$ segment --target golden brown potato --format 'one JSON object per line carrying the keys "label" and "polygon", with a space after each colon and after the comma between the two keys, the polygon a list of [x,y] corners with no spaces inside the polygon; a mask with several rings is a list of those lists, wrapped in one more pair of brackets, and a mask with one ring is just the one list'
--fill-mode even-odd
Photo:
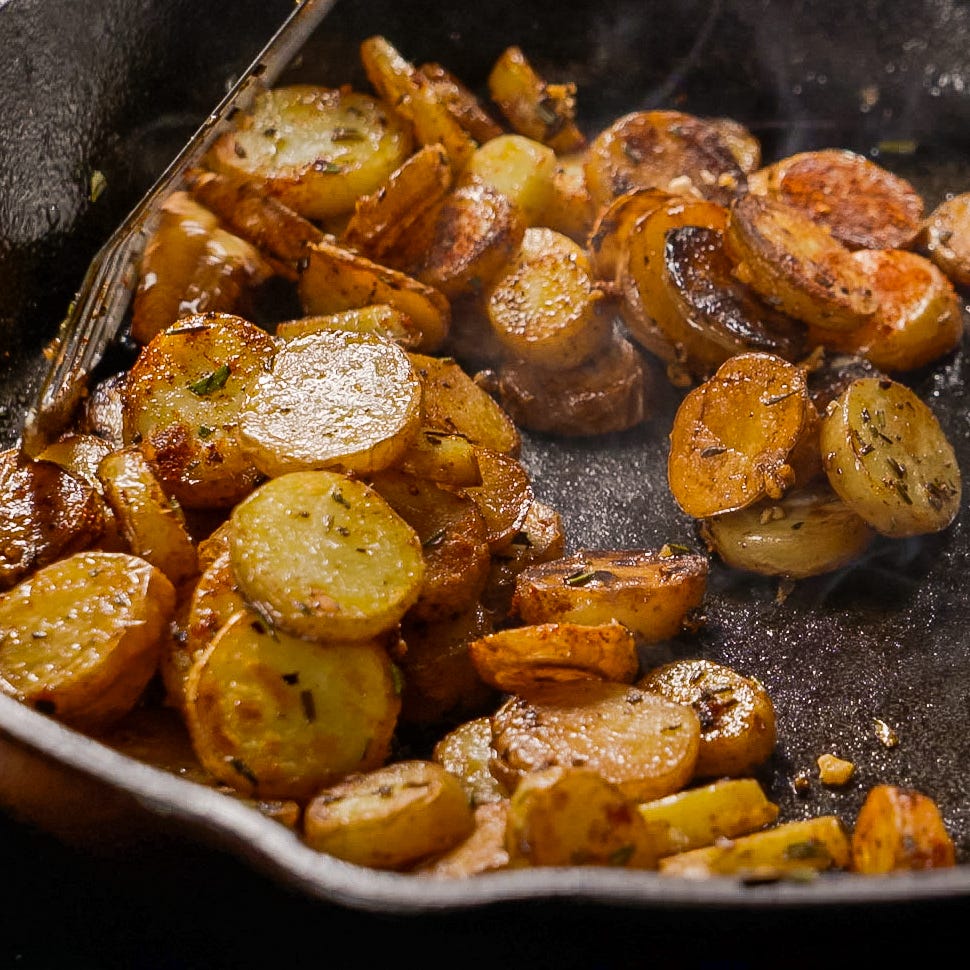
{"label": "golden brown potato", "polygon": [[45,566],[0,597],[0,687],[35,709],[82,730],[98,730],[118,720],[136,705],[157,670],[162,643],[175,608],[175,589],[163,573],[143,559],[125,553],[80,552]]}
{"label": "golden brown potato", "polygon": [[671,193],[655,188],[636,188],[618,195],[598,211],[585,243],[594,277],[609,282],[618,283],[625,264],[627,252],[627,237],[639,219],[646,216],[675,197]]}
{"label": "golden brown potato", "polygon": [[854,871],[869,874],[879,874],[903,870],[919,870],[955,866],[955,847],[938,807],[932,799],[919,791],[894,785],[880,784],[870,789],[857,816],[851,840],[851,867]]}
{"label": "golden brown potato", "polygon": [[530,699],[512,696],[492,716],[493,746],[496,752],[490,766],[493,773],[510,793],[528,773],[557,765],[589,768],[620,788],[627,797],[640,801],[658,798],[681,789],[693,776],[700,745],[700,724],[696,713],[689,705],[677,704],[655,693],[627,685],[597,680],[583,680],[558,684],[533,693]]}
{"label": "golden brown potato", "polygon": [[504,132],[502,127],[489,113],[475,94],[466,85],[463,81],[442,65],[436,62],[428,62],[420,65],[419,71],[431,81],[438,101],[442,103],[474,140],[480,144]]}
{"label": "golden brown potato", "polygon": [[508,868],[509,854],[505,844],[505,838],[509,804],[506,800],[477,805],[474,809],[474,830],[468,837],[453,848],[428,862],[416,867],[411,871],[418,875],[435,878],[460,878]]}
{"label": "golden brown potato", "polygon": [[324,330],[341,330],[359,333],[369,333],[385,337],[407,349],[415,349],[423,336],[409,316],[386,304],[372,304],[372,305],[324,315],[305,316],[277,323],[274,332],[277,337],[287,340]]}
{"label": "golden brown potato", "polygon": [[724,117],[709,117],[704,120],[710,125],[714,127],[735,158],[742,170],[749,175],[757,170],[761,165],[762,153],[760,141],[747,126],[735,119]]}
{"label": "golden brown potato", "polygon": [[970,286],[970,192],[956,194],[943,200],[925,219],[918,238],[921,246],[933,262],[958,286]]}
{"label": "golden brown potato", "polygon": [[432,754],[433,759],[459,778],[472,805],[477,806],[505,801],[506,797],[501,786],[489,769],[489,763],[493,756],[491,720],[489,716],[482,715],[463,722],[450,729],[435,743]]}
{"label": "golden brown potato", "polygon": [[526,518],[534,500],[534,494],[528,473],[518,459],[506,453],[479,446],[477,452],[482,481],[480,485],[467,486],[463,491],[473,499],[483,514],[486,526],[486,538],[490,551],[494,554],[503,550],[513,542],[525,524]]}
{"label": "golden brown potato", "polygon": [[459,433],[448,433],[428,427],[422,426],[398,461],[396,467],[403,472],[446,485],[459,487],[480,485],[482,481],[476,446],[466,437]]}
{"label": "golden brown potato", "polygon": [[648,672],[636,684],[643,689],[655,692],[675,702],[692,706],[701,724],[700,747],[694,774],[697,778],[740,777],[751,774],[769,758],[775,747],[777,732],[774,706],[764,685],[754,677],[746,676],[722,664],[703,659],[673,661]]}
{"label": "golden brown potato", "polygon": [[567,236],[581,245],[585,245],[593,226],[596,214],[585,176],[585,152],[580,151],[558,156],[552,179],[552,194],[538,222]]}
{"label": "golden brown potato", "polygon": [[114,449],[123,446],[123,390],[127,377],[127,371],[119,371],[95,382],[89,389],[87,396],[82,400],[77,420],[77,431],[103,437]]}

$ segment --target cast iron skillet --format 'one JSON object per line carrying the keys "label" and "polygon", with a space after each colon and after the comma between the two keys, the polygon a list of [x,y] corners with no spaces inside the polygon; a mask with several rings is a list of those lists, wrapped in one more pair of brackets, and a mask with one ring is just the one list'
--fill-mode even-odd
{"label": "cast iron skillet", "polygon": [[[713,566],[704,629],[658,649],[649,661],[701,654],[762,678],[777,707],[780,741],[761,778],[785,820],[835,812],[851,824],[868,787],[882,781],[911,786],[933,795],[958,846],[958,868],[882,879],[830,874],[811,884],[738,885],[735,881],[683,882],[642,873],[581,869],[507,872],[446,884],[357,869],[308,850],[290,833],[232,800],[123,757],[0,696],[2,802],[9,813],[42,825],[60,837],[114,851],[155,832],[183,835],[223,848],[304,895],[384,913],[447,912],[529,898],[570,899],[638,907],[728,907],[885,903],[970,895],[970,737],[965,729],[970,703],[970,604],[962,576],[970,552],[964,510],[949,531],[926,539],[882,543],[850,570],[801,583],[783,599],[775,583]],[[589,132],[627,110],[664,106],[740,119],[762,138],[766,159],[813,147],[840,146],[867,153],[915,182],[931,207],[946,192],[968,189],[969,73],[960,39],[970,13],[942,0],[862,5],[735,0],[669,3],[622,0],[569,4],[496,0],[485,8],[404,3],[344,3],[328,16],[288,78],[363,83],[355,51],[360,38],[381,32],[413,61],[437,60],[477,87],[507,44],[518,43],[547,77],[579,84],[580,120]],[[0,434],[5,447],[17,443],[24,409],[33,401],[44,367],[43,354],[93,254],[292,8],[291,2],[237,2],[230,24],[221,3],[11,0],[0,9],[0,42],[16,55],[0,64]],[[671,395],[660,393],[656,418],[635,432],[579,442],[527,436],[523,455],[540,498],[562,510],[573,548],[651,546],[670,540],[700,548],[693,529],[668,496],[664,475]],[[963,350],[909,381],[935,409],[965,471],[970,468],[970,430],[962,407],[967,365]],[[853,784],[839,792],[814,783],[797,797],[790,781],[825,751],[836,751],[858,766]],[[901,742],[889,749],[876,738],[874,718],[891,725]],[[92,203],[88,193],[94,170],[105,173],[108,189]]]}

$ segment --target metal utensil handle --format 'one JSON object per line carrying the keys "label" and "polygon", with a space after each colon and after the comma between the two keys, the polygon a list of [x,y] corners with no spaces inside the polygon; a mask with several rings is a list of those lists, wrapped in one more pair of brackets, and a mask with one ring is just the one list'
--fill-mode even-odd
{"label": "metal utensil handle", "polygon": [[22,428],[20,447],[27,455],[36,456],[67,427],[84,393],[90,376],[118,334],[132,298],[137,279],[138,262],[145,247],[150,219],[157,213],[158,207],[190,166],[197,164],[237,111],[249,109],[258,91],[274,84],[337,0],[301,0],[242,76],[92,260],[76,296],[47,351],[50,364],[33,405],[26,413]]}

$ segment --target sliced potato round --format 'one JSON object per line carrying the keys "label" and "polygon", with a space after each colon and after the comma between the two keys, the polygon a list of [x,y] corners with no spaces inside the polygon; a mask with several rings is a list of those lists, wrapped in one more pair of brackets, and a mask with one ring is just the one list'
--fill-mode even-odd
{"label": "sliced potato round", "polygon": [[[796,482],[795,451],[800,441],[818,428],[818,416],[808,394],[805,373],[801,368],[773,355],[750,353],[735,356],[724,363],[710,379],[691,391],[678,406],[670,436],[667,479],[675,500],[687,514],[702,518],[749,506],[763,497],[778,498]],[[812,450],[817,459],[816,439],[812,437]]]}
{"label": "sliced potato round", "polygon": [[22,702],[81,730],[101,730],[133,709],[157,670],[163,642],[175,609],[176,590],[163,573],[142,558],[123,553],[93,551],[77,553],[47,565],[0,597],[0,684]]}
{"label": "sliced potato round", "polygon": [[186,508],[227,508],[246,495],[262,476],[238,440],[239,414],[277,343],[266,331],[238,316],[226,314],[201,314],[185,318],[160,332],[143,348],[129,371],[123,391],[123,431],[126,444],[137,444],[151,464],[163,487]]}
{"label": "sliced potato round", "polygon": [[386,304],[374,304],[367,306],[325,315],[306,316],[276,323],[275,336],[287,340],[322,330],[342,330],[373,333],[391,339],[404,348],[413,349],[419,344],[422,335],[409,316]]}
{"label": "sliced potato round", "polygon": [[412,439],[411,443],[399,460],[396,467],[406,473],[446,485],[461,487],[481,484],[481,477],[476,446],[462,434],[445,432],[423,426]]}
{"label": "sliced potato round", "polygon": [[492,733],[490,717],[482,715],[463,722],[450,729],[435,743],[432,754],[433,759],[459,778],[473,807],[502,801],[506,798],[500,785],[489,769],[489,763],[494,753],[492,747]]}
{"label": "sliced potato round", "polygon": [[512,792],[525,774],[556,765],[589,768],[620,788],[626,796],[641,801],[662,797],[682,788],[693,776],[700,745],[700,722],[692,707],[672,702],[658,694],[628,685],[596,680],[583,680],[552,685],[526,699],[513,695],[492,715],[494,758],[490,767],[507,791]]}
{"label": "sliced potato round", "polygon": [[475,806],[474,813],[475,828],[471,835],[450,850],[415,867],[412,872],[429,878],[461,878],[507,868],[510,857],[505,846],[505,835],[508,811],[508,799]]}
{"label": "sliced potato round", "polygon": [[945,199],[928,215],[920,232],[919,241],[931,260],[958,286],[970,286],[970,192],[963,192]]}
{"label": "sliced potato round", "polygon": [[820,442],[825,472],[834,490],[849,507],[881,534],[897,538],[936,532],[948,527],[959,510],[961,495],[961,474],[954,451],[932,410],[907,386],[889,379],[863,378],[852,383],[826,411],[821,420]]}
{"label": "sliced potato round", "polygon": [[240,589],[232,568],[230,553],[227,545],[226,549],[209,564],[201,573],[193,588],[189,601],[185,630],[185,648],[193,658],[204,651],[221,628],[234,614],[248,605]]}
{"label": "sliced potato round", "polygon": [[749,175],[754,172],[761,166],[762,152],[760,141],[747,126],[735,119],[727,117],[718,116],[704,118],[707,123],[715,128],[735,158],[742,170]]}
{"label": "sliced potato round", "polygon": [[376,641],[313,643],[272,628],[250,609],[237,612],[220,630],[207,649],[194,661],[186,686],[186,720],[199,762],[219,781],[245,794],[268,798],[307,798],[349,773],[381,766],[387,758],[401,703],[391,660],[384,646]]}
{"label": "sliced potato round", "polygon": [[242,448],[264,475],[273,476],[301,470],[332,468],[366,474],[390,466],[404,453],[418,429],[421,416],[421,385],[405,351],[396,342],[377,334],[326,329],[289,340],[272,357],[269,365],[253,384],[248,401],[238,415],[238,435]]}
{"label": "sliced potato round", "polygon": [[924,207],[922,198],[911,183],[863,155],[842,149],[824,149],[801,152],[784,158],[750,175],[748,181],[749,191],[770,196],[803,211],[817,223],[826,227],[836,239],[851,248],[891,249],[908,247],[913,244],[922,223]]}
{"label": "sliced potato round", "polygon": [[704,519],[700,524],[701,535],[710,550],[729,566],[754,573],[800,579],[837,570],[857,560],[871,544],[876,534],[872,527],[837,496],[826,480],[787,493],[778,500],[767,499],[745,508]]}
{"label": "sliced potato round", "polygon": [[473,812],[458,779],[434,761],[404,760],[361,774],[356,774],[317,793],[308,804],[304,816],[303,831],[306,842],[313,848],[353,863],[378,869],[403,870],[454,847],[472,833],[474,826]]}
{"label": "sliced potato round", "polygon": [[769,758],[774,750],[777,734],[775,709],[767,690],[756,678],[743,675],[728,666],[704,659],[672,661],[647,673],[637,682],[637,686],[657,693],[675,702],[691,706],[697,713],[701,728],[699,752],[695,768],[695,778],[740,777],[751,774]]}
{"label": "sliced potato round", "polygon": [[655,188],[636,188],[617,196],[599,210],[586,240],[586,245],[592,272],[596,278],[610,282],[619,282],[621,270],[626,257],[627,236],[637,221],[672,199],[671,193]]}
{"label": "sliced potato round", "polygon": [[486,526],[486,538],[490,551],[494,554],[506,549],[521,531],[534,501],[534,493],[528,472],[519,460],[508,454],[480,446],[477,451],[482,484],[463,488],[464,493],[470,496],[478,506],[484,517]]}
{"label": "sliced potato round", "polygon": [[481,143],[502,133],[502,127],[485,108],[477,95],[458,77],[438,62],[425,62],[420,65],[419,71],[431,81],[439,101],[443,102],[449,111],[476,142]]}
{"label": "sliced potato round", "polygon": [[369,486],[333,471],[293,472],[265,482],[234,508],[231,517],[230,546],[233,569],[244,595],[270,623],[296,635],[319,640],[364,640],[394,628],[419,595],[424,572],[422,549],[417,533]]}
{"label": "sliced potato round", "polygon": [[263,190],[308,219],[325,219],[352,211],[357,197],[376,191],[409,154],[413,144],[409,130],[373,96],[345,88],[328,88],[314,85],[298,84],[268,89],[257,94],[252,109],[212,146],[207,158],[210,167],[219,172],[241,175],[261,185]]}

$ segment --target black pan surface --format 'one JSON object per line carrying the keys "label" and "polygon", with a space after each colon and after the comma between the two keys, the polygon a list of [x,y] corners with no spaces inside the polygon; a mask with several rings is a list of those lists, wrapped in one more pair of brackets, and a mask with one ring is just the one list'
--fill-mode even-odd
{"label": "black pan surface", "polygon": [[[958,869],[889,879],[825,878],[811,886],[660,885],[648,876],[611,872],[531,872],[416,892],[412,880],[329,865],[219,796],[129,764],[0,696],[0,733],[11,750],[1,764],[34,771],[40,763],[66,769],[80,795],[91,785],[108,803],[124,802],[140,847],[176,836],[224,849],[298,896],[377,913],[444,914],[535,901],[568,901],[622,908],[746,913],[808,907],[881,906],[970,898],[970,649],[970,602],[964,579],[970,550],[965,509],[946,533],[924,539],[881,543],[849,570],[801,583],[782,597],[777,583],[713,566],[703,630],[657,648],[656,661],[702,654],[755,675],[767,685],[778,711],[779,744],[761,779],[786,820],[835,812],[851,824],[867,789],[881,780],[917,788],[935,797],[958,847]],[[856,4],[767,0],[665,3],[631,0],[568,4],[496,0],[486,8],[413,2],[338,2],[289,76],[335,83],[361,80],[356,43],[381,32],[412,61],[436,60],[478,88],[500,51],[518,43],[547,78],[577,81],[581,124],[589,132],[630,109],[667,106],[744,121],[762,140],[766,160],[811,147],[844,147],[866,153],[916,183],[930,208],[948,192],[970,189],[969,9],[945,0]],[[44,371],[43,352],[96,250],[293,7],[290,2],[236,2],[229,18],[223,4],[108,0],[10,0],[0,4],[0,41],[9,53],[0,65],[0,445],[12,445]],[[627,434],[572,441],[528,435],[523,453],[538,495],[564,513],[572,548],[653,546],[670,541],[701,548],[690,521],[676,509],[665,483],[666,437],[676,396],[662,388],[654,420]],[[906,377],[940,417],[966,476],[970,470],[970,428],[963,399],[970,363],[962,349],[929,370]],[[5,810],[84,845],[86,827],[69,825],[4,791]],[[818,784],[814,759],[833,750],[857,764],[853,783],[839,791]],[[887,748],[877,737],[875,718],[893,727],[900,744]],[[103,171],[108,189],[91,201],[91,174]],[[806,770],[814,780],[796,796],[791,779]]]}

